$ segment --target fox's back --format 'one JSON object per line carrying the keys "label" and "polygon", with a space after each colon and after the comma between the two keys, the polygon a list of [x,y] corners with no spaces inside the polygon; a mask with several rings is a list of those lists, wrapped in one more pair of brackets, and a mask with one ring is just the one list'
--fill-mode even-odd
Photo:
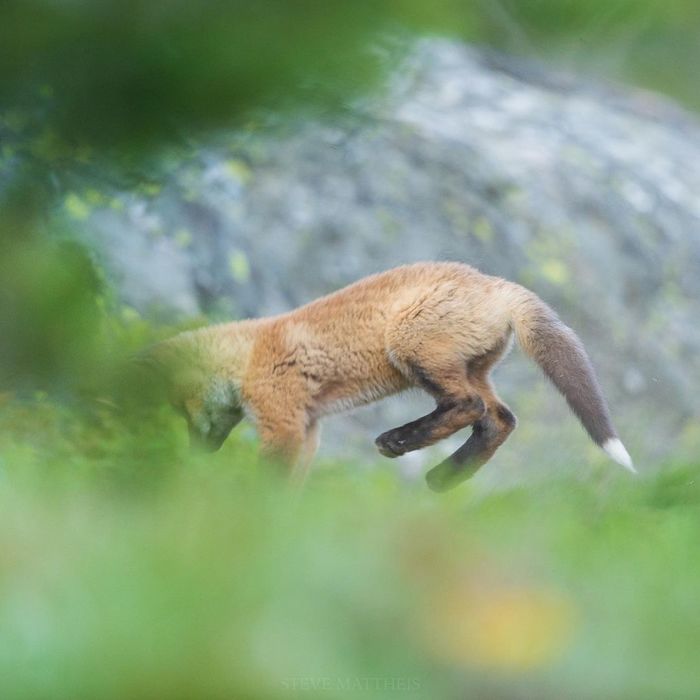
{"label": "fox's back", "polygon": [[324,343],[336,341],[346,350],[352,347],[358,351],[384,351],[386,347],[386,335],[405,321],[414,321],[420,317],[425,324],[440,324],[446,332],[481,335],[489,332],[490,327],[496,325],[501,329],[509,313],[515,286],[505,280],[483,274],[468,265],[454,262],[433,262],[408,265],[370,276],[299,308],[285,316],[289,323],[305,327],[323,338]]}
{"label": "fox's back", "polygon": [[440,287],[446,285],[469,286],[489,278],[466,264],[454,262],[423,262],[402,266],[365,277],[341,289],[313,301],[291,312],[295,316],[303,317],[308,320],[320,318],[329,313],[335,314],[350,312],[361,307],[368,307],[378,310],[385,310],[404,300],[409,300],[427,292],[434,292]]}
{"label": "fox's back", "polygon": [[[318,378],[317,391],[322,403],[343,409],[348,396],[354,396],[353,404],[368,402],[406,388],[412,383],[395,361],[397,332],[415,336],[416,325],[424,324],[427,342],[438,334],[455,334],[455,344],[462,344],[469,353],[469,338],[477,338],[477,345],[488,344],[493,333],[484,329],[495,321],[493,311],[485,308],[484,300],[501,280],[485,275],[466,265],[458,263],[417,263],[370,276],[277,318],[271,330],[283,339],[284,351],[308,367],[308,373]],[[499,321],[499,332],[503,333],[503,323]]]}

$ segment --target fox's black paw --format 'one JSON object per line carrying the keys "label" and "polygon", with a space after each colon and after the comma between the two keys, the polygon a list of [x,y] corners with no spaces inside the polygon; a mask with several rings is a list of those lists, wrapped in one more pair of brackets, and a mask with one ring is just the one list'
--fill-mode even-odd
{"label": "fox's black paw", "polygon": [[399,457],[406,452],[405,441],[400,438],[396,435],[395,431],[391,430],[384,433],[375,439],[375,443],[380,453],[384,456],[391,458]]}

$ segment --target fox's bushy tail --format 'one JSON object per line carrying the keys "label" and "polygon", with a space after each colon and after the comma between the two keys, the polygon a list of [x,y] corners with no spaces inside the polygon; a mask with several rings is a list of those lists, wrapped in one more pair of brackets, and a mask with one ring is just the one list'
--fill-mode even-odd
{"label": "fox's bushy tail", "polygon": [[532,292],[521,287],[517,291],[518,301],[513,308],[512,324],[519,343],[526,354],[534,360],[562,394],[593,440],[614,460],[630,471],[635,472],[631,458],[614,429],[609,410],[590,360],[581,341],[575,333],[561,321],[555,312]]}

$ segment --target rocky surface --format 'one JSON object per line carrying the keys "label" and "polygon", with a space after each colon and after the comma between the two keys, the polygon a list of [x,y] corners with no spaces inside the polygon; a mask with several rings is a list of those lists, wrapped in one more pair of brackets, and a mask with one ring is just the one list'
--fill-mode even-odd
{"label": "rocky surface", "polygon": [[[698,445],[700,343],[700,126],[691,116],[655,95],[608,86],[448,41],[432,40],[420,43],[383,96],[367,102],[342,119],[223,135],[185,160],[165,161],[165,183],[136,192],[110,192],[110,205],[97,208],[84,227],[126,303],[151,316],[207,314],[216,319],[280,312],[376,270],[419,259],[455,259],[526,284],[551,303],[582,336],[601,375],[623,436],[644,466],[672,448],[691,450]],[[515,474],[520,465],[569,463],[580,470],[592,454],[582,430],[566,413],[563,402],[523,360],[511,358],[499,372],[501,392],[521,416],[521,427],[496,459],[493,474]],[[327,449],[342,453],[370,443],[373,436],[430,404],[395,401],[329,422]],[[557,460],[550,459],[553,439],[558,446]]]}

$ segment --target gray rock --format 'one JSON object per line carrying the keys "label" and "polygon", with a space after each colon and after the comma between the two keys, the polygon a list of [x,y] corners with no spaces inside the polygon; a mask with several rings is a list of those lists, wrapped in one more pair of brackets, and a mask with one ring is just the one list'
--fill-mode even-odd
{"label": "gray rock", "polygon": [[[90,230],[125,301],[145,313],[188,315],[201,311],[216,319],[279,313],[372,272],[426,258],[461,260],[529,286],[555,307],[582,336],[599,370],[623,438],[644,469],[671,451],[693,451],[699,444],[700,312],[700,126],[690,115],[654,94],[597,84],[516,59],[440,39],[420,43],[382,96],[366,102],[342,119],[224,135],[202,147],[190,161],[169,163],[171,173],[162,191],[150,196],[121,193],[122,208],[105,209],[92,216]],[[483,483],[554,468],[585,468],[594,452],[562,401],[526,362],[512,358],[497,373],[502,394],[520,415],[521,427],[499,454]],[[326,448],[332,453],[356,453],[378,433],[430,406],[428,402],[393,401],[331,422]]]}

